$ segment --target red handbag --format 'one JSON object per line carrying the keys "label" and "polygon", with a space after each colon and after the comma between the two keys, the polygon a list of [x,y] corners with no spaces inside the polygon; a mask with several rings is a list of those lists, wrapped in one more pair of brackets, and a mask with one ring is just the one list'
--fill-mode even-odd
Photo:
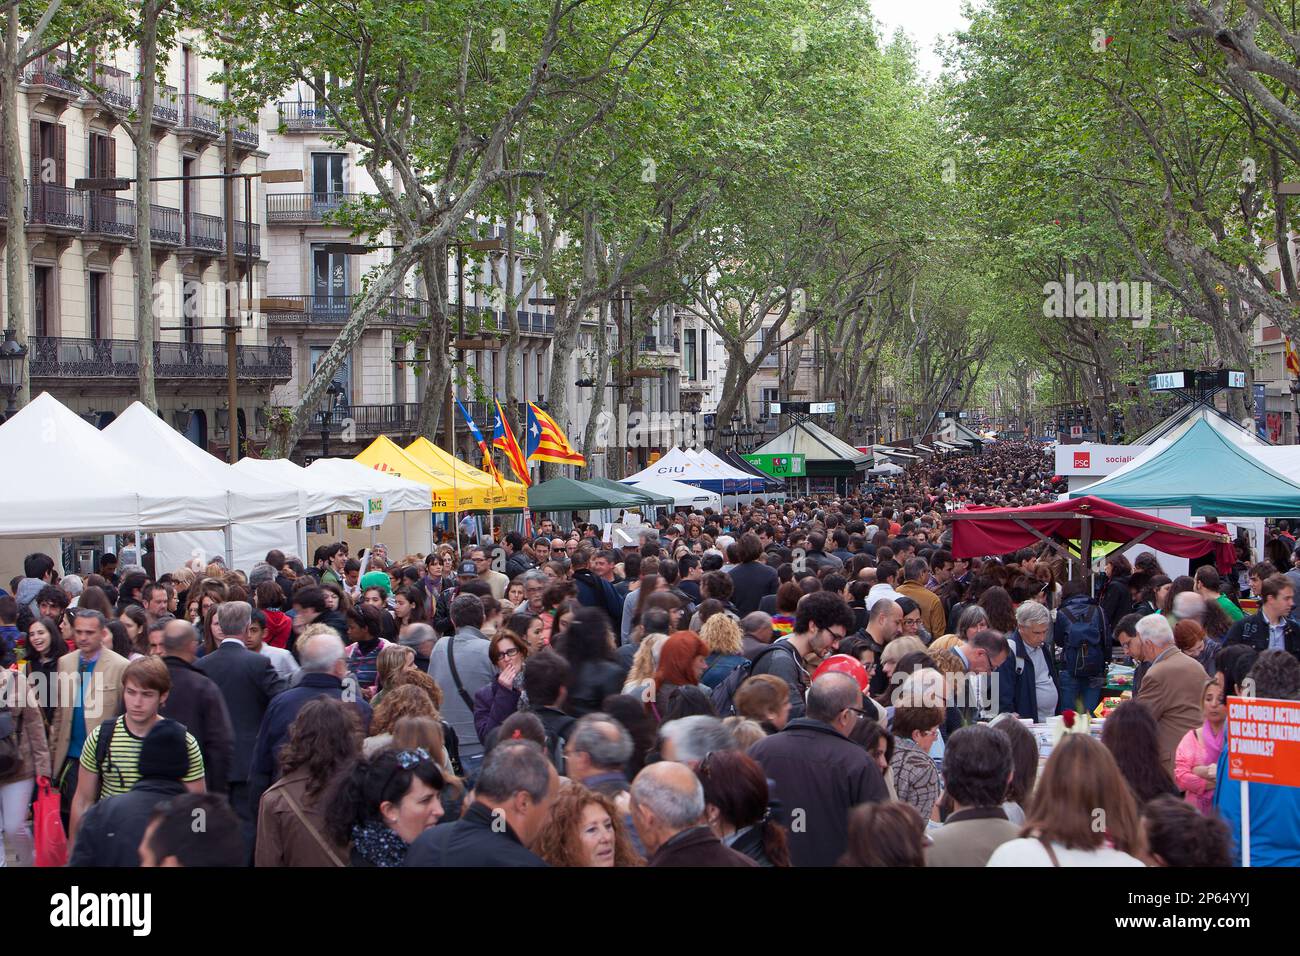
{"label": "red handbag", "polygon": [[37,781],[37,794],[33,807],[34,862],[37,867],[62,867],[66,865],[68,856],[67,838],[62,823],[60,812],[60,794],[52,789],[49,777],[39,777]]}

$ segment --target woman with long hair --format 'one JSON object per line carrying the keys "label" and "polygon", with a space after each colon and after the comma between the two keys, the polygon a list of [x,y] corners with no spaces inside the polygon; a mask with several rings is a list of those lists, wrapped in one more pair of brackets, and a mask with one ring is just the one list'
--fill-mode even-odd
{"label": "woman with long hair", "polygon": [[1004,634],[1010,633],[1016,629],[1015,608],[1010,595],[1005,588],[998,586],[988,588],[981,596],[978,604],[987,614],[990,628]]}
{"label": "woman with long hair", "polygon": [[769,789],[766,775],[756,761],[741,752],[724,750],[708,753],[696,771],[704,791],[706,814],[709,826],[723,843],[765,867],[789,867],[790,859],[785,829],[774,817],[770,809]]}
{"label": "woman with long hair", "polygon": [[513,614],[504,624],[504,629],[522,638],[526,644],[530,653],[536,653],[546,646],[546,631],[544,621],[540,616],[524,609]]}
{"label": "woman with long hair", "polygon": [[1226,719],[1226,708],[1224,694],[1216,680],[1211,677],[1205,684],[1202,701],[1204,721],[1201,727],[1188,731],[1178,746],[1175,756],[1175,782],[1185,793],[1185,800],[1205,815],[1213,815],[1212,805],[1217,781],[1217,763],[1225,742],[1224,727]]}
{"label": "woman with long hair", "polygon": [[346,866],[348,842],[331,839],[326,824],[326,807],[360,751],[361,725],[355,707],[341,701],[319,696],[303,705],[290,728],[288,739],[279,754],[281,776],[262,796],[258,811],[255,867],[298,866]]}
{"label": "woman with long hair", "polygon": [[611,798],[571,781],[562,789],[538,838],[537,854],[551,866],[566,867],[625,867],[642,865],[624,820]]}
{"label": "woman with long hair", "polygon": [[55,691],[59,658],[68,653],[69,648],[59,628],[50,617],[41,617],[32,621],[27,631],[27,678],[32,685],[43,688],[40,707],[47,729],[52,721],[56,704]]}
{"label": "woman with long hair", "polygon": [[554,649],[567,659],[572,669],[572,676],[566,710],[576,718],[598,710],[604,699],[622,688],[627,673],[617,659],[608,617],[601,608],[581,607],[574,614],[572,623],[553,643]]}
{"label": "woman with long hair", "polygon": [[1180,575],[1172,580],[1169,588],[1165,593],[1164,599],[1161,604],[1160,610],[1169,620],[1171,627],[1176,623],[1173,617],[1173,600],[1179,593],[1191,592],[1195,590],[1195,580],[1189,575]]}
{"label": "woman with long hair", "polygon": [[412,586],[398,588],[394,593],[394,610],[393,615],[400,635],[410,623],[428,623],[424,598],[418,589]]}
{"label": "woman with long hair", "polygon": [[998,846],[989,860],[987,866],[1142,866],[1145,845],[1137,803],[1108,747],[1084,734],[1068,733],[1056,744],[1039,778],[1020,837]]}
{"label": "woman with long hair", "polygon": [[496,679],[486,684],[474,694],[474,724],[479,740],[483,741],[512,714],[518,710],[523,688],[523,668],[531,649],[524,639],[507,629],[501,629],[489,639],[488,653],[490,662],[498,670]]}
{"label": "woman with long hair", "polygon": [[376,692],[371,701],[371,706],[378,706],[388,687],[393,686],[397,675],[413,664],[415,657],[414,649],[398,644],[389,644],[380,651],[376,660]]}
{"label": "woman with long hair", "polygon": [[132,653],[131,659],[136,659],[141,656],[148,656],[148,640],[147,636],[148,620],[143,608],[135,604],[124,607],[119,613],[117,619],[123,627],[130,642]]}
{"label": "woman with long hair", "polygon": [[862,804],[849,813],[847,848],[838,865],[848,867],[923,867],[926,823],[914,807],[900,801]]}
{"label": "woman with long hair", "polygon": [[439,767],[427,751],[418,748],[404,751],[382,750],[370,758],[356,761],[327,810],[327,834],[337,844],[351,844],[350,861],[352,866],[401,867],[412,843],[427,829],[435,825],[445,812],[439,795],[447,783]]}
{"label": "woman with long hair", "polygon": [[1144,616],[1148,614],[1161,612],[1166,606],[1168,593],[1172,584],[1172,580],[1164,574],[1153,574],[1145,580],[1134,605],[1134,612]]}
{"label": "woman with long hair", "polygon": [[739,625],[732,617],[724,613],[717,613],[708,617],[698,633],[710,650],[706,662],[707,668],[700,682],[707,687],[714,688],[736,667],[745,661],[742,651],[743,634]]}
{"label": "woman with long hair", "polygon": [[659,657],[669,636],[662,634],[650,634],[643,638],[638,646],[622,690],[622,694],[634,696],[641,700],[648,700],[652,693],[654,684],[654,675],[659,665]]}
{"label": "woman with long hair", "polygon": [[653,693],[647,703],[647,708],[662,723],[671,704],[672,698],[679,689],[686,687],[697,687],[707,697],[710,690],[699,683],[707,665],[708,647],[693,631],[680,631],[669,636],[663,645],[653,680]]}
{"label": "woman with long hair", "polygon": [[1011,745],[1013,772],[1002,807],[1009,821],[1017,825],[1024,825],[1025,811],[1035,787],[1040,756],[1037,740],[1014,714],[1004,714],[992,722],[991,726],[1003,733]]}

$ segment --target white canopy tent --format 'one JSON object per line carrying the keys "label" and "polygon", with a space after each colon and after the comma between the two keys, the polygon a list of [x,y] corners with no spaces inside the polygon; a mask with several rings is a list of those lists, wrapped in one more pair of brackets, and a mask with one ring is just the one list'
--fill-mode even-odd
{"label": "white canopy tent", "polygon": [[743,471],[724,461],[706,449],[683,448],[685,454],[713,473],[724,482],[724,489],[729,483],[738,503],[753,501],[754,495],[751,490],[756,482],[761,485],[761,481],[751,474]]}
{"label": "white canopy tent", "polygon": [[103,436],[125,453],[150,448],[171,477],[187,488],[197,476],[225,490],[229,532],[178,532],[155,534],[155,567],[178,568],[194,556],[206,561],[215,550],[224,552],[227,566],[247,570],[272,548],[290,549],[296,542],[295,525],[300,515],[298,494],[293,488],[270,483],[238,470],[201,449],[165,423],[141,403],[135,402],[102,431]]}
{"label": "white canopy tent", "polygon": [[229,523],[226,491],[201,475],[181,476],[168,468],[169,462],[148,446],[122,450],[105,435],[47,393],[40,394],[0,427],[0,459],[14,469],[25,462],[30,464],[30,480],[12,480],[0,500],[0,537],[45,537],[87,533],[141,532],[186,529],[221,528]]}
{"label": "white canopy tent", "polygon": [[[676,447],[671,449],[657,461],[641,471],[622,480],[624,483],[635,484],[643,479],[665,479],[697,486],[721,494],[724,490],[725,482],[733,480],[725,477],[704,462],[687,454],[685,450]],[[753,477],[746,475],[746,479]]]}
{"label": "white canopy tent", "polygon": [[622,480],[622,483],[644,491],[673,498],[675,508],[687,508],[701,510],[707,507],[721,512],[722,502],[720,494],[691,485],[661,477],[650,477],[638,479],[634,477]]}
{"label": "white canopy tent", "polygon": [[306,469],[306,473],[321,476],[328,482],[351,489],[360,495],[359,506],[350,510],[366,513],[373,499],[382,499],[382,523],[370,527],[371,546],[379,536],[401,536],[403,554],[411,554],[413,549],[426,554],[432,549],[432,493],[429,487],[418,482],[382,472],[351,459],[329,458],[316,460]]}

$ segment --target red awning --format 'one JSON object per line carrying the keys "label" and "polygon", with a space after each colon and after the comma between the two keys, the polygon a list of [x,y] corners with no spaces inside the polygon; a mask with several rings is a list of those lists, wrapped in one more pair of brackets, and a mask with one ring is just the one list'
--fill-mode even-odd
{"label": "red awning", "polygon": [[1087,497],[1020,508],[974,508],[950,513],[947,517],[954,520],[952,554],[962,558],[1002,554],[1032,546],[1047,538],[1062,547],[1068,541],[1085,542],[1085,552],[1092,541],[1105,541],[1127,546],[1140,543],[1169,554],[1189,558],[1202,557],[1213,548],[1217,570],[1225,574],[1233,564],[1234,552],[1226,526],[1219,524],[1186,526],[1114,504],[1101,498]]}

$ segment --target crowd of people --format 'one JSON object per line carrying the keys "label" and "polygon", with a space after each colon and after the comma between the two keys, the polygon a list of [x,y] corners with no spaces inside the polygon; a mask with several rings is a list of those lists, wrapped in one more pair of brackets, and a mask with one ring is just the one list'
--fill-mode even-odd
{"label": "crowd of people", "polygon": [[[310,563],[275,550],[245,572],[214,562],[156,570],[145,541],[137,564],[104,558],[96,575],[60,577],[51,556],[33,553],[0,601],[0,833],[9,865],[32,863],[29,808],[39,787],[58,790],[73,865],[440,866],[913,866],[1229,865],[1240,857],[1240,788],[1217,786],[1227,776],[1225,698],[1248,687],[1255,696],[1300,700],[1300,625],[1291,617],[1299,576],[1291,528],[1279,522],[1258,562],[1244,545],[1230,574],[1205,564],[1171,581],[1152,554],[1109,557],[1099,579],[1045,547],[977,558],[953,557],[947,513],[969,505],[1023,506],[1053,499],[1058,482],[1040,448],[1003,441],[979,455],[940,455],[849,496],[754,502],[720,512],[678,512],[641,527],[636,546],[611,547],[597,525],[541,520],[533,536],[499,529],[404,558],[339,542],[317,548]],[[1249,812],[1255,864],[1300,865],[1300,799],[1286,788],[1252,784]],[[1134,695],[1111,712],[1100,734],[1065,733],[1044,762],[1029,725],[1096,709],[1113,659],[1134,661]],[[184,825],[201,808],[209,822],[201,833]],[[1254,614],[1239,607],[1247,592],[1260,603]]]}

